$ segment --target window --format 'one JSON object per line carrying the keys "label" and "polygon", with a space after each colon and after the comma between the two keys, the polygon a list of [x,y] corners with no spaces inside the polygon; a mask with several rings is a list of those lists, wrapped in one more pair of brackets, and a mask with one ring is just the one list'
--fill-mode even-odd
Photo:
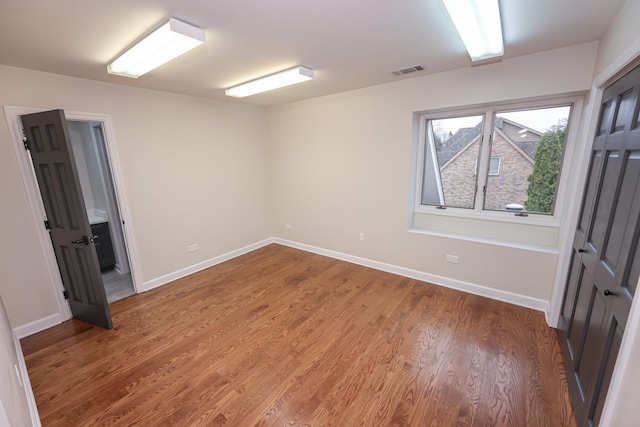
{"label": "window", "polygon": [[476,178],[474,170],[468,166],[473,165],[478,157],[483,126],[483,115],[474,115],[425,121],[426,130],[425,153],[422,189],[422,204],[472,209],[474,207],[476,188]]}
{"label": "window", "polygon": [[525,216],[529,213],[553,215],[563,156],[568,125],[573,103],[567,102],[558,104],[549,102],[548,106],[540,105],[510,109],[500,106],[471,110],[471,114],[425,114],[421,116],[421,148],[419,188],[421,206],[429,207],[465,209],[469,211],[495,211],[515,213],[519,216]]}
{"label": "window", "polygon": [[[491,157],[490,161],[489,170],[489,175],[492,176],[499,175],[500,165],[500,157]],[[475,174],[477,174],[477,160],[476,158],[475,167]]]}
{"label": "window", "polygon": [[495,176],[499,175],[500,166],[500,162],[501,158],[499,157],[491,157],[490,161],[489,170],[489,176]]}

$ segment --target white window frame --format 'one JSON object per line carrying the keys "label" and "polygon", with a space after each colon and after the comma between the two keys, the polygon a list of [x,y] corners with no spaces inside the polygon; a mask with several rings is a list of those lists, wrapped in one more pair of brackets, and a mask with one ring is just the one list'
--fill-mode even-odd
{"label": "white window frame", "polygon": [[[559,227],[561,214],[564,210],[569,173],[572,154],[575,150],[580,118],[582,116],[583,96],[579,95],[563,95],[565,96],[543,97],[534,99],[492,103],[466,107],[416,112],[415,117],[419,120],[417,148],[414,159],[413,198],[413,213],[467,218],[545,226]],[[483,193],[488,174],[491,144],[483,142],[490,140],[493,126],[487,125],[493,123],[496,112],[526,109],[547,108],[570,105],[572,109],[569,117],[564,151],[554,206],[553,214],[540,214],[527,212],[525,217],[519,212],[483,210],[484,197]],[[476,190],[473,209],[425,205],[421,205],[426,141],[426,125],[429,121],[470,115],[484,115],[484,122],[479,160],[481,166],[478,172]]]}

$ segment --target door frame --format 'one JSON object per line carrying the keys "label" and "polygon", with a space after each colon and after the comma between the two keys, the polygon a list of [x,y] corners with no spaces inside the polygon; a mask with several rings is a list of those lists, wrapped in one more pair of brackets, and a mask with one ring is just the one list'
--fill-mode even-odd
{"label": "door frame", "polygon": [[[63,293],[64,288],[51,241],[43,223],[46,217],[42,201],[29,154],[24,147],[21,120],[21,115],[51,110],[53,108],[41,108],[10,106],[4,108],[13,144],[37,235],[49,278],[49,284],[58,308],[58,315],[51,319],[46,318],[43,323],[39,322],[33,331],[25,331],[30,334],[57,324],[72,318],[72,314],[68,303],[64,298]],[[92,122],[102,122],[106,150],[121,218],[123,222],[122,227],[131,271],[133,286],[136,293],[142,292],[142,288],[138,284],[142,277],[135,245],[135,241],[130,212],[128,205],[123,177],[118,154],[115,133],[110,115],[65,110],[65,116],[67,120]]]}
{"label": "door frame", "polygon": [[[571,251],[575,230],[577,226],[580,208],[588,170],[590,151],[596,132],[599,116],[600,106],[605,88],[626,71],[630,71],[632,67],[640,62],[640,38],[636,40],[594,79],[590,93],[589,102],[583,118],[583,130],[580,140],[589,145],[582,151],[579,163],[580,167],[576,172],[573,188],[574,197],[569,202],[566,208],[559,241],[559,256],[547,319],[549,326],[558,327],[571,259]],[[627,371],[635,360],[632,350],[636,341],[640,340],[640,297],[635,297],[632,303],[627,323],[604,405],[599,427],[616,427],[612,425],[617,402],[623,395],[622,385]]]}
{"label": "door frame", "polygon": [[[107,216],[109,218],[119,218],[120,213],[118,207],[119,205],[115,196],[115,190],[112,177],[110,171],[110,164],[109,157],[106,150],[106,137],[102,123],[92,122],[90,126],[92,130],[92,137],[97,156],[99,173],[103,181],[109,180],[111,184],[105,183],[105,201]],[[128,263],[128,257],[126,253],[126,245],[123,240],[118,237],[123,234],[123,226],[120,221],[117,225],[113,225],[113,221],[109,221],[109,229],[112,237],[113,249],[116,255],[116,262],[114,269],[121,274],[125,274],[130,273],[131,269]],[[97,128],[101,136],[102,141],[98,142],[95,133]],[[119,233],[113,232],[116,227],[120,229]],[[125,262],[126,260],[126,271],[122,272]]]}

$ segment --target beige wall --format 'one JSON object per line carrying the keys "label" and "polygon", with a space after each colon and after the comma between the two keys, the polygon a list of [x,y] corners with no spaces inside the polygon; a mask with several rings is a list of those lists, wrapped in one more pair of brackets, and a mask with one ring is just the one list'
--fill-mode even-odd
{"label": "beige wall", "polygon": [[[265,114],[261,108],[217,102],[205,99],[104,83],[4,66],[0,66],[0,105],[34,107],[46,109],[61,108],[70,111],[109,114],[112,119],[131,218],[128,228],[133,231],[144,283],[271,236],[271,185],[268,172]],[[5,117],[0,120],[0,190],[2,231],[0,295],[4,298],[12,326],[16,327],[58,313],[38,241]],[[199,243],[199,251],[188,253],[187,245]]]}
{"label": "beige wall", "polygon": [[640,14],[640,0],[627,0],[627,1],[600,42],[597,58],[594,77],[596,77],[602,72],[626,50],[634,43],[640,43],[640,26],[639,22]]}
{"label": "beige wall", "polygon": [[[549,251],[537,251],[434,235],[406,232],[410,222],[410,195],[414,112],[586,90],[590,89],[597,45],[592,43],[507,60],[494,64],[457,70],[339,94],[269,109],[269,132],[274,163],[275,201],[275,230],[278,237],[420,271],[548,301],[552,290],[557,259],[555,248],[558,233],[532,227],[520,232],[529,243],[537,245],[540,236],[550,235]],[[472,225],[467,220],[464,225],[473,229],[486,228],[494,235],[508,235],[515,224],[496,224],[480,221]],[[460,255],[460,264],[445,263],[445,254]],[[359,232],[365,233],[365,242],[359,242]],[[293,230],[284,230],[284,224],[292,224]]]}
{"label": "beige wall", "polygon": [[0,299],[0,406],[0,425],[4,425],[2,410],[5,412],[9,422],[9,426],[23,427],[32,426],[25,390],[18,381],[14,366],[19,366],[18,358],[10,324],[1,297]]}

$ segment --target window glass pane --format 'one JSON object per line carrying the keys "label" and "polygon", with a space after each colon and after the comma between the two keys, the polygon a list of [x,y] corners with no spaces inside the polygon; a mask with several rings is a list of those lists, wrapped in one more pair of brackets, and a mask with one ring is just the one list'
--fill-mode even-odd
{"label": "window glass pane", "polygon": [[432,120],[426,120],[425,155],[423,169],[422,204],[473,209],[474,205],[476,182],[476,166],[482,138],[483,115],[470,116]]}
{"label": "window glass pane", "polygon": [[494,176],[499,175],[500,165],[501,158],[499,157],[491,157],[490,162],[490,166],[489,173],[490,177],[492,175]]}
{"label": "window glass pane", "polygon": [[553,210],[565,141],[566,130],[571,106],[555,107],[495,113],[495,117],[491,150],[491,164],[487,179],[484,209],[491,210],[524,210],[537,213],[552,214]]}

